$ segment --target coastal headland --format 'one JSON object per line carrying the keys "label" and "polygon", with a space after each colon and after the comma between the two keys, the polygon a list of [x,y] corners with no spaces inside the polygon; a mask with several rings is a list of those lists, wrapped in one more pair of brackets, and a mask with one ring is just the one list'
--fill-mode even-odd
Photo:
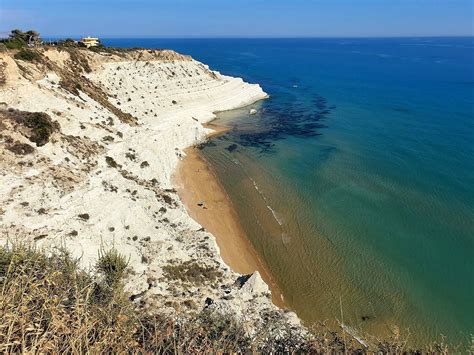
{"label": "coastal headland", "polygon": [[[189,215],[177,193],[177,186],[172,178],[181,160],[193,152],[186,149],[202,141],[212,130],[204,126],[215,117],[214,112],[239,108],[268,97],[260,86],[210,70],[206,65],[170,50],[113,50],[95,51],[79,48],[44,48],[34,50],[34,57],[20,57],[16,51],[0,52],[0,131],[1,135],[0,156],[0,242],[4,244],[13,242],[32,243],[45,250],[64,246],[88,269],[96,262],[101,251],[114,248],[128,259],[127,290],[135,302],[140,302],[144,308],[172,314],[196,311],[206,307],[234,315],[255,331],[271,316],[297,327],[300,322],[294,313],[279,309],[272,303],[270,290],[259,275],[265,271],[238,225],[225,195],[213,179],[185,179],[189,184],[205,184],[204,190],[221,191],[215,200],[206,203],[224,208],[225,224],[211,223],[205,229],[191,217],[201,218],[192,208]],[[196,159],[190,167],[211,175],[202,161]],[[213,233],[230,232],[229,237],[214,240]],[[187,186],[183,196],[197,199]],[[264,279],[271,280],[270,274],[264,274]],[[239,252],[240,260],[232,256]]]}

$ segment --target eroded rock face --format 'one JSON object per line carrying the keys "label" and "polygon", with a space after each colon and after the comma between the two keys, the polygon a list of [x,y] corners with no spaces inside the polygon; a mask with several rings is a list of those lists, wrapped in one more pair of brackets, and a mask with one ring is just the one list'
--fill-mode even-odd
{"label": "eroded rock face", "polygon": [[[0,242],[19,239],[34,242],[42,247],[66,246],[87,267],[94,266],[100,249],[115,248],[129,259],[129,272],[127,288],[133,300],[149,311],[171,313],[196,312],[205,308],[234,315],[248,324],[249,331],[255,331],[270,317],[277,317],[288,325],[292,318],[272,305],[269,289],[257,272],[241,279],[222,262],[213,236],[190,218],[178,197],[171,178],[184,149],[204,139],[209,130],[202,125],[214,118],[213,112],[236,108],[267,97],[260,87],[212,71],[205,65],[171,51],[120,51],[103,54],[78,49],[79,52],[44,51],[42,64],[26,63],[21,70],[8,53],[0,53],[0,60],[4,64],[5,84],[0,87],[0,182]],[[67,70],[74,70],[71,78],[75,91],[63,83]]]}

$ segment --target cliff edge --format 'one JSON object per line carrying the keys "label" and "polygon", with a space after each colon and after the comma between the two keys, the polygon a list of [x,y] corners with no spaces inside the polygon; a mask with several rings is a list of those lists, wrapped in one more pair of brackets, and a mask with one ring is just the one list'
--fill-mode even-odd
{"label": "cliff edge", "polygon": [[278,309],[272,303],[269,289],[258,274],[243,276],[233,272],[223,263],[213,236],[191,219],[177,196],[171,178],[184,149],[204,139],[210,131],[202,125],[214,118],[214,112],[238,108],[268,97],[261,88],[211,70],[204,64],[169,50],[130,50],[99,53],[78,48],[62,49],[36,49],[34,58],[24,57],[13,51],[0,53],[0,243],[21,242],[33,243],[46,250],[57,247],[66,247],[87,269],[96,263],[100,251],[114,249],[128,258],[127,290],[132,300],[148,311],[177,315],[184,312],[198,312],[205,308],[233,315],[246,325],[249,333],[255,332],[272,319],[305,332],[294,313]]}

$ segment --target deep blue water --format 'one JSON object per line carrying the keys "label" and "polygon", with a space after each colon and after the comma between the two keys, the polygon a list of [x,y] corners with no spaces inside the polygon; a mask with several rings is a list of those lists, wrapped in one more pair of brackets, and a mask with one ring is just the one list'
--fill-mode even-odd
{"label": "deep blue water", "polygon": [[[394,38],[390,39],[218,39],[195,40],[119,39],[104,40],[105,44],[120,47],[170,48],[192,56],[219,71],[261,84],[272,98],[255,106],[260,113],[250,117],[247,109],[221,115],[220,122],[234,128],[229,133],[216,139],[203,152],[220,176],[224,186],[233,200],[252,242],[275,276],[290,306],[306,321],[339,318],[341,302],[351,326],[372,331],[395,324],[411,329],[414,338],[427,339],[443,333],[456,341],[464,341],[474,330],[474,38]],[[255,192],[248,183],[248,179],[258,185],[260,194],[282,224],[277,236],[262,216],[249,207],[259,203]]]}

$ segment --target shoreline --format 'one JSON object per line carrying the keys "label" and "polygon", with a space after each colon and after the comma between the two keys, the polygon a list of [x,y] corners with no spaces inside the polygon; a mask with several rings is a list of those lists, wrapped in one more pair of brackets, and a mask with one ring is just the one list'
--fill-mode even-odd
{"label": "shoreline", "polygon": [[[186,156],[178,165],[173,179],[178,191],[178,195],[190,216],[213,235],[219,248],[219,253],[224,262],[232,271],[245,275],[258,271],[265,282],[271,290],[273,304],[282,309],[288,309],[281,292],[268,269],[255,250],[243,229],[240,221],[230,198],[210,165],[200,153],[198,148],[191,146],[185,150]],[[204,127],[214,129],[207,137],[212,137],[226,132],[228,128],[209,123]]]}

